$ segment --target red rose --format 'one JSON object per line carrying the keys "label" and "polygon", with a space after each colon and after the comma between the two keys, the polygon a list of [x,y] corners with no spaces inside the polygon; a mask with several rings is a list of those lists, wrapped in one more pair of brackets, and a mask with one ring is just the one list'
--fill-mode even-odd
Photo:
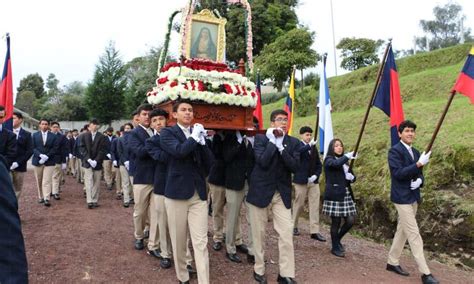
{"label": "red rose", "polygon": [[177,81],[173,81],[170,85],[170,87],[174,87],[178,85],[178,82]]}

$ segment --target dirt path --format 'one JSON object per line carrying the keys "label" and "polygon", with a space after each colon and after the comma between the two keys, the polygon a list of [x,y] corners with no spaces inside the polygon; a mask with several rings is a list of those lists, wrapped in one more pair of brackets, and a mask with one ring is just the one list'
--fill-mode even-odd
{"label": "dirt path", "polygon": [[[93,210],[87,209],[81,186],[68,175],[60,201],[52,200],[52,206],[47,208],[37,203],[36,184],[31,170],[25,175],[25,185],[19,203],[29,268],[30,283],[177,283],[174,269],[163,270],[159,266],[159,261],[147,255],[145,251],[135,251],[133,245],[133,229],[132,216],[133,208],[124,208],[120,201],[116,200],[114,191],[107,191],[103,183],[101,187],[100,208]],[[300,283],[421,283],[419,273],[412,258],[407,253],[402,260],[403,266],[411,273],[411,277],[401,277],[389,272],[385,271],[387,249],[382,245],[348,236],[343,242],[347,250],[346,258],[342,259],[332,256],[329,251],[330,242],[322,243],[309,239],[307,223],[302,221],[300,230],[303,234],[295,238],[296,268],[296,280]],[[244,260],[242,264],[235,264],[226,259],[224,249],[218,252],[213,251],[211,247],[212,238],[209,238],[211,283],[254,283],[252,275],[252,266]],[[429,265],[434,275],[443,283],[474,283],[474,273],[447,266],[431,260]],[[268,283],[276,283],[278,268],[277,238],[269,222],[266,245],[267,273]],[[323,235],[330,236],[325,229]],[[190,283],[197,283],[196,279],[192,279]],[[210,219],[209,230],[212,224]]]}

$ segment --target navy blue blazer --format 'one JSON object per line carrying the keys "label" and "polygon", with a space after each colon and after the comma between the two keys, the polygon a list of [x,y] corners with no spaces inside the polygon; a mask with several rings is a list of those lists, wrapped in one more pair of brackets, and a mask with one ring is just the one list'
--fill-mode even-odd
{"label": "navy blue blazer", "polygon": [[16,136],[13,132],[9,130],[2,126],[2,130],[0,132],[0,155],[2,155],[6,160],[8,169],[9,169],[12,163],[15,162],[17,150],[17,145]]}
{"label": "navy blue blazer", "polygon": [[164,195],[165,193],[166,179],[169,154],[163,150],[160,144],[160,135],[155,135],[146,141],[146,148],[149,154],[155,161],[154,186],[154,193],[160,195]]}
{"label": "navy blue blazer", "polygon": [[168,160],[168,170],[166,179],[165,194],[167,198],[182,200],[190,199],[194,194],[197,191],[201,200],[207,200],[206,177],[209,173],[213,160],[213,155],[207,145],[199,145],[191,136],[187,139],[180,127],[176,124],[175,126],[162,129],[161,134],[160,143],[163,150],[167,152],[170,156]]}
{"label": "navy blue blazer", "polygon": [[95,160],[97,162],[97,166],[92,170],[98,171],[103,169],[103,161],[105,157],[106,153],[106,140],[105,136],[101,133],[97,132],[95,136],[94,141],[92,141],[92,135],[89,131],[80,135],[79,141],[78,146],[79,144],[79,151],[81,156],[82,162],[82,167],[87,168],[87,169],[91,168],[90,164],[86,161],[89,159]]}
{"label": "navy blue blazer", "polygon": [[255,160],[255,165],[251,175],[249,192],[247,196],[247,201],[252,204],[258,207],[263,208],[267,207],[270,203],[276,191],[280,193],[285,207],[291,209],[291,193],[292,189],[291,174],[297,171],[300,163],[300,152],[301,144],[299,140],[291,136],[285,135],[283,142],[284,149],[281,154],[273,143],[269,142],[268,138],[263,134],[258,134],[255,138],[254,148]]}
{"label": "navy blue blazer", "polygon": [[66,138],[67,140],[67,149],[68,153],[66,154],[70,155],[68,154],[73,154],[74,150],[75,139],[72,136],[70,139]]}
{"label": "navy blue blazer", "polygon": [[46,143],[44,146],[43,143],[42,134],[40,130],[32,135],[33,147],[33,151],[32,164],[35,166],[42,166],[39,164],[40,158],[39,154],[43,154],[49,157],[47,161],[42,165],[47,166],[54,166],[56,163],[55,155],[57,155],[59,148],[59,142],[56,135],[49,131],[48,130],[47,135]]}
{"label": "navy blue blazer", "polygon": [[118,139],[113,139],[111,145],[111,155],[112,161],[116,161],[117,163],[116,169],[117,168],[118,168],[120,164],[120,156],[118,150],[118,140],[120,139],[116,138]]}
{"label": "navy blue blazer", "polygon": [[64,135],[59,132],[56,134],[58,137],[58,150],[56,155],[55,156],[55,163],[58,164],[66,163],[66,158],[68,155],[68,141],[65,135]]}
{"label": "navy blue blazer", "polygon": [[251,143],[245,144],[244,142],[238,143],[235,131],[230,133],[226,133],[224,140],[223,153],[225,172],[225,188],[233,190],[241,190],[244,188],[246,180],[248,182],[255,163],[253,148]]}
{"label": "navy blue blazer", "polygon": [[150,137],[146,130],[142,126],[138,126],[132,130],[128,139],[128,144],[130,151],[135,155],[134,164],[136,168],[134,175],[133,184],[140,184],[153,185],[154,181],[155,163],[151,157],[146,149],[145,144],[146,140],[150,138]]}
{"label": "navy blue blazer", "polygon": [[[319,183],[319,179],[322,171],[322,167],[317,148],[314,146],[312,150],[310,145],[301,142],[301,147],[300,151],[301,155],[300,158],[300,165],[299,169],[295,173],[293,177],[293,182],[296,184],[303,184],[303,185],[308,183],[308,178],[315,174],[318,177],[314,182],[315,184]],[[316,156],[313,163],[312,165],[312,156],[309,152],[310,150],[315,151]]]}
{"label": "navy blue blazer", "polygon": [[354,176],[354,180],[350,181],[346,180],[343,165],[347,163],[349,160],[346,156],[342,156],[338,158],[331,156],[327,156],[324,161],[325,179],[325,188],[324,199],[334,201],[344,201],[346,194],[346,187],[350,193],[353,200],[354,198],[350,184],[356,181],[354,173],[350,171]]}
{"label": "navy blue blazer", "polygon": [[77,158],[82,159],[82,158],[79,151],[79,145],[80,141],[79,136],[81,135],[78,135],[74,140],[73,138],[74,142],[73,142],[74,144],[72,154]]}
{"label": "navy blue blazer", "polygon": [[20,218],[18,212],[18,206],[7,164],[5,159],[0,154],[0,183],[1,187],[0,194],[0,277],[0,283],[10,284],[23,283],[28,283],[28,270],[23,235],[22,235]]}
{"label": "navy blue blazer", "polygon": [[215,134],[213,138],[211,143],[210,149],[214,156],[214,161],[211,167],[208,178],[208,182],[214,185],[221,186],[225,186],[225,166],[223,156],[223,140],[220,135]]}
{"label": "navy blue blazer", "polygon": [[[107,141],[106,145],[107,145],[106,147],[107,151],[106,149],[106,154],[111,154],[112,156],[112,145],[113,141],[117,139],[118,138],[114,135],[113,135],[110,137],[106,135],[103,136],[105,136]],[[104,160],[111,160],[106,156]]]}
{"label": "navy blue blazer", "polygon": [[27,162],[31,157],[33,153],[33,149],[31,133],[27,131],[22,128],[20,128],[19,134],[16,141],[17,141],[17,149],[16,156],[14,162],[17,162],[20,166],[13,171],[20,172],[26,172],[27,168]]}
{"label": "navy blue blazer", "polygon": [[129,132],[124,132],[123,136],[122,136],[117,139],[117,154],[119,158],[119,164],[123,166],[124,164],[124,162],[129,161],[130,164],[130,152],[128,146],[128,141]]}
{"label": "navy blue blazer", "polygon": [[[398,204],[410,204],[421,201],[420,189],[423,185],[424,181],[424,177],[422,172],[422,168],[417,168],[416,163],[420,156],[419,151],[412,147],[412,151],[415,159],[412,158],[407,149],[400,141],[390,149],[388,155],[388,159],[391,176],[391,202]],[[412,180],[416,180],[417,178],[421,178],[423,182],[419,189],[412,190],[409,188]]]}

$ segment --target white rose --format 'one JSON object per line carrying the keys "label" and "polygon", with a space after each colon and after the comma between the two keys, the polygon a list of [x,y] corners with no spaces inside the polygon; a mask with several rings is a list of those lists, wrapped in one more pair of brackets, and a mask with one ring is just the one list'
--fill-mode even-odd
{"label": "white rose", "polygon": [[186,90],[184,90],[180,92],[180,94],[181,98],[188,99],[190,96],[189,92]]}

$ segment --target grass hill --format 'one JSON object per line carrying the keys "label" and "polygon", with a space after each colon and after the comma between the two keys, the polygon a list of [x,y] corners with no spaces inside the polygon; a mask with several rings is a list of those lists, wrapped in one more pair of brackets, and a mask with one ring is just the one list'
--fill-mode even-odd
{"label": "grass hill", "polygon": [[[431,161],[424,171],[426,182],[423,192],[423,203],[419,208],[419,225],[427,247],[436,253],[448,253],[459,258],[470,267],[474,266],[472,258],[474,247],[472,240],[474,236],[474,109],[467,97],[457,94],[445,119],[432,150]],[[445,106],[450,91],[466,59],[472,44],[466,44],[404,58],[396,61],[405,117],[415,122],[418,126],[415,147],[423,151],[429,142],[438,120]],[[390,200],[390,177],[387,162],[387,153],[390,146],[389,120],[381,110],[372,107],[359,150],[359,157],[356,161],[354,170],[358,178],[354,188],[357,201],[359,229],[364,235],[380,241],[390,241],[395,231],[397,214]],[[370,66],[344,75],[328,79],[333,110],[332,117],[335,136],[343,139],[347,151],[354,147],[371,93],[374,87],[378,66]],[[300,127],[304,125],[315,127],[315,109],[318,90],[307,88],[302,94],[297,90],[296,108],[304,115],[295,117],[294,134],[296,137]],[[276,102],[263,106],[264,117],[267,128],[270,113],[273,109],[282,108],[284,104],[284,98]]]}

